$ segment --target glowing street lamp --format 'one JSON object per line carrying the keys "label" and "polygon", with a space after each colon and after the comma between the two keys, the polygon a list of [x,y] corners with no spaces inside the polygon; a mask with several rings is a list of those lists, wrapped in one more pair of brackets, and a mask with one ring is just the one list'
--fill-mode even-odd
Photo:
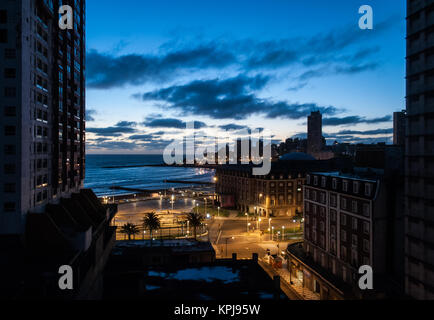
{"label": "glowing street lamp", "polygon": [[285,234],[285,226],[282,226],[282,240],[284,240]]}
{"label": "glowing street lamp", "polygon": [[249,226],[247,225],[249,225],[248,220],[248,213],[245,213],[246,219],[247,229],[247,233],[248,231]]}
{"label": "glowing street lamp", "polygon": [[218,207],[218,216],[219,218],[220,210],[222,208]]}

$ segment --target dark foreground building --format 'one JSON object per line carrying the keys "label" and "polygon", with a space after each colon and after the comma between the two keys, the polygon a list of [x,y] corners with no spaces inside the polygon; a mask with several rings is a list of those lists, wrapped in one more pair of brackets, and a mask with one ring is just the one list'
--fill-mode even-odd
{"label": "dark foreground building", "polygon": [[406,276],[406,290],[408,294],[417,299],[434,299],[434,92],[433,88],[434,80],[434,0],[409,0],[407,12],[407,119],[406,146],[406,243],[405,248],[406,260],[405,264]]}
{"label": "dark foreground building", "polygon": [[[85,169],[85,0],[1,0],[0,6],[0,215],[0,294],[10,299],[29,298],[97,298],[101,293],[101,272],[115,239],[114,228],[109,226],[117,207],[103,207],[91,190],[83,190]],[[68,265],[73,269],[74,290],[60,292],[58,284],[59,275],[58,270],[62,265]],[[73,10],[72,29],[60,30],[58,8],[62,5],[70,5]]]}
{"label": "dark foreground building", "polygon": [[[368,154],[360,155],[359,162],[364,163],[367,167],[356,167],[350,172],[312,172],[307,175],[304,196],[305,232],[303,245],[290,245],[287,250],[288,266],[294,281],[301,281],[306,288],[318,294],[321,299],[402,297],[404,290],[404,254],[404,217],[403,158],[399,148],[385,149],[382,155],[376,151],[369,156],[370,151],[364,150]],[[360,276],[358,269],[362,266],[371,266],[374,274],[374,291],[361,291],[358,284]],[[382,159],[383,165],[379,165]],[[367,162],[370,157],[371,163]]]}

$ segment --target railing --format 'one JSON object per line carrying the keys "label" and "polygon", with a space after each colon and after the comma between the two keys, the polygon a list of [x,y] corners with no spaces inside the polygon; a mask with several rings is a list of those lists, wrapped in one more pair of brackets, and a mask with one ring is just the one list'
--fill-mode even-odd
{"label": "railing", "polygon": [[[159,240],[182,239],[194,239],[194,228],[181,225],[177,226],[163,227],[157,230],[154,230],[152,234],[152,239]],[[138,226],[139,232],[136,234],[131,234],[130,237],[125,233],[122,232],[122,227],[118,225],[117,232],[117,240],[151,240],[151,235],[149,229],[146,229],[142,226]],[[206,225],[202,225],[196,228],[196,234],[197,238],[205,236],[208,234],[208,229]]]}

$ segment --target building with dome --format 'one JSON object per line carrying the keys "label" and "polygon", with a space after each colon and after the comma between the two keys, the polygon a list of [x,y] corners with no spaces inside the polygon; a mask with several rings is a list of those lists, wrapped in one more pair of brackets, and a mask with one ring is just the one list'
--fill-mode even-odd
{"label": "building with dome", "polygon": [[303,213],[303,187],[305,183],[306,174],[310,172],[321,172],[339,170],[343,168],[348,168],[352,165],[348,161],[340,159],[322,160],[317,160],[312,156],[301,152],[299,153],[291,153],[281,156],[279,160],[273,163],[269,174],[265,176],[253,176],[252,171],[253,165],[225,165],[219,166],[216,170],[216,191],[221,207],[226,208],[232,208],[244,212],[254,214],[261,217],[273,217],[280,216],[293,217],[299,213]]}

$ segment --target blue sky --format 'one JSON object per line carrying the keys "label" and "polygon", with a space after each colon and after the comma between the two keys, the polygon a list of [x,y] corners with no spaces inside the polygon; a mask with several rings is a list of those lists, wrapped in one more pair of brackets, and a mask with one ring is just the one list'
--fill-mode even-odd
{"label": "blue sky", "polygon": [[[185,122],[197,120],[199,128],[209,135],[218,136],[227,128],[235,136],[241,128],[265,128],[271,130],[276,141],[306,132],[306,115],[312,110],[323,110],[325,122],[324,135],[331,141],[371,142],[384,141],[390,142],[392,123],[391,114],[405,108],[405,1],[389,0],[364,1],[346,0],[249,0],[204,0],[200,1],[192,0],[130,0],[126,1],[106,0],[103,6],[100,1],[87,1],[87,65],[88,153],[159,153],[172,139],[182,136]],[[372,5],[374,13],[374,30],[360,30],[358,26],[360,5]]]}

